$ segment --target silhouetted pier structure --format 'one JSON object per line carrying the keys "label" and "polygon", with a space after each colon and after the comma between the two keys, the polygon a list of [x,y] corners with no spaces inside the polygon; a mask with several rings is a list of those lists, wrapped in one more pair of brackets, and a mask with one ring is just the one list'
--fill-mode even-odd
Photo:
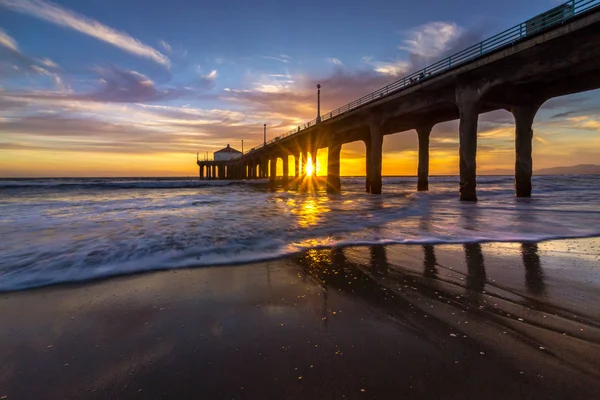
{"label": "silhouetted pier structure", "polygon": [[551,98],[600,88],[600,0],[573,0],[554,8],[350,103],[328,113],[321,114],[319,102],[317,118],[289,132],[252,149],[240,159],[241,173],[237,179],[269,178],[275,183],[278,162],[282,162],[284,183],[289,177],[288,156],[295,158],[294,178],[306,175],[308,154],[312,155],[313,171],[318,149],[328,148],[327,179],[328,191],[340,191],[340,152],[343,145],[362,140],[366,147],[366,191],[375,194],[382,193],[382,146],[384,136],[415,129],[419,139],[418,176],[417,190],[428,190],[430,132],[433,126],[441,122],[459,119],[460,200],[476,201],[476,158],[479,114],[502,109],[510,111],[515,118],[515,190],[518,197],[531,197],[533,121],[541,105]]}

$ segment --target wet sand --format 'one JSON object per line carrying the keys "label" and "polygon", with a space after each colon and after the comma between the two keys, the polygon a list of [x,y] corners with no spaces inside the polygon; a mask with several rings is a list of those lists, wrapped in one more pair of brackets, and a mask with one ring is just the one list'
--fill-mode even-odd
{"label": "wet sand", "polygon": [[240,399],[362,399],[440,399],[597,399],[600,392],[600,238],[546,242],[538,244],[501,243],[427,246],[378,246],[315,250],[288,259],[238,266],[164,271],[79,284],[0,294],[0,399],[151,399],[155,398]]}

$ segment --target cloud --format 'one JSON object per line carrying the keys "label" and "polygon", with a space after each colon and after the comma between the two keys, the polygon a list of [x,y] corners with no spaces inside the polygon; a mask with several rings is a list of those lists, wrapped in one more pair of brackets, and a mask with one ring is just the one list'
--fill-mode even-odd
{"label": "cloud", "polygon": [[[562,109],[567,108],[571,108],[576,106],[581,110],[581,103],[585,103],[586,101],[590,100],[589,93],[579,93],[571,95],[562,96],[550,99],[543,104],[542,109],[549,110]],[[567,115],[561,115],[564,113],[559,113],[557,118],[561,118]]]}
{"label": "cloud", "polygon": [[293,85],[295,84],[295,80],[293,78],[290,74],[262,74],[257,77],[253,83],[253,90],[257,92],[268,93],[284,93],[293,90]]}
{"label": "cloud", "polygon": [[[186,86],[168,87],[159,88],[153,81],[146,76],[136,71],[121,69],[110,65],[108,66],[94,68],[93,71],[99,79],[100,84],[96,89],[83,93],[76,93],[61,91],[20,91],[4,92],[3,95],[14,99],[31,100],[66,100],[100,102],[111,102],[138,103],[164,101],[193,95],[213,89],[218,72],[214,70]],[[60,76],[36,65],[30,65],[31,70],[39,74],[51,76],[60,84]]]}
{"label": "cloud", "polygon": [[576,111],[569,111],[555,114],[550,117],[553,119],[561,119],[569,117],[576,114],[580,113],[580,111],[578,110]]}
{"label": "cloud", "polygon": [[454,41],[463,34],[463,29],[458,26],[454,23],[437,21],[424,24],[409,32],[407,37],[399,48],[413,54],[423,57],[430,58],[439,56],[442,52],[448,48],[448,45]]}
{"label": "cloud", "polygon": [[165,40],[161,40],[159,43],[164,50],[169,53],[173,52],[172,51],[172,48],[169,43],[168,44]]}
{"label": "cloud", "polygon": [[34,65],[32,65],[31,68],[36,72],[42,75],[50,75],[51,73],[47,70],[45,68]]}
{"label": "cloud", "polygon": [[594,131],[600,131],[600,121],[592,117],[588,116],[579,116],[577,117],[572,117],[567,119],[571,124],[570,128],[578,129]]}
{"label": "cloud", "polygon": [[4,31],[5,30],[0,29],[0,46],[17,53],[20,53],[16,41]]}
{"label": "cloud", "polygon": [[282,54],[278,57],[270,56],[263,56],[264,59],[269,59],[278,61],[286,64],[290,62],[291,58],[290,56]]}
{"label": "cloud", "polygon": [[192,136],[188,134],[174,133],[167,133],[162,130],[132,123],[116,123],[92,119],[72,118],[61,115],[53,115],[22,118],[14,118],[4,122],[0,120],[0,149],[58,150],[63,151],[149,154],[150,153],[185,152],[189,151],[190,145],[199,145],[199,141],[204,135],[197,133]]}
{"label": "cloud", "polygon": [[0,53],[3,57],[0,61],[0,78],[11,78],[20,75],[42,75],[51,77],[58,86],[62,88],[62,80],[60,75],[54,72],[50,72],[45,68],[35,64],[38,63],[48,68],[58,68],[58,65],[51,60],[47,58],[40,60],[33,59],[22,53],[18,47],[17,42],[4,31],[0,29]]}
{"label": "cloud", "polygon": [[404,61],[386,62],[377,61],[369,63],[372,65],[375,71],[381,74],[393,77],[398,77],[402,75],[407,73],[410,69],[410,63]]}
{"label": "cloud", "polygon": [[[234,142],[240,139],[251,139],[253,132],[262,138],[262,124],[264,120],[258,121],[253,120],[243,113],[226,110],[212,109],[208,110],[185,107],[133,104],[95,103],[70,100],[41,100],[37,99],[13,105],[13,110],[20,106],[21,113],[14,113],[0,120],[0,150],[30,150],[118,154],[139,154],[186,153],[221,148],[224,142]],[[1,95],[0,104],[5,104]]]}
{"label": "cloud", "polygon": [[399,48],[409,54],[398,55],[396,59],[390,60],[378,60],[372,55],[362,57],[361,62],[380,74],[398,78],[421,69],[441,59],[464,49],[482,39],[482,33],[477,29],[467,31],[454,23],[436,21],[419,26],[404,33],[405,38]]}
{"label": "cloud", "polygon": [[331,64],[339,66],[343,65],[343,62],[337,58],[333,57],[329,58],[327,58],[327,62],[331,63]]}
{"label": "cloud", "polygon": [[[15,98],[26,99],[69,100],[108,102],[141,102],[163,100],[174,97],[182,92],[181,90],[171,89],[167,89],[159,90],[151,80],[142,74],[135,71],[123,70],[111,66],[94,69],[94,71],[100,79],[101,84],[96,90],[86,93],[68,93],[45,91],[42,92],[38,91],[6,93],[6,95]],[[33,66],[39,73],[43,73],[47,72],[43,68]]]}
{"label": "cloud", "polygon": [[59,67],[56,63],[51,60],[47,58],[40,60],[40,64],[41,63],[46,66],[50,68],[59,68]]}
{"label": "cloud", "polygon": [[164,55],[157,50],[150,46],[145,44],[125,33],[109,27],[97,21],[79,14],[53,3],[40,0],[0,0],[0,5],[17,12],[23,13],[49,22],[64,27],[74,30],[110,44],[122,50],[141,57],[149,59],[168,68],[171,66],[170,60]]}
{"label": "cloud", "polygon": [[545,145],[547,145],[551,143],[547,140],[535,134],[534,139],[537,141]]}
{"label": "cloud", "polygon": [[253,82],[250,88],[224,90],[218,99],[243,108],[251,115],[260,115],[274,122],[277,127],[272,135],[278,135],[299,126],[316,117],[316,85],[321,83],[321,109],[324,114],[353,100],[390,83],[390,77],[370,69],[352,70],[341,67],[333,70],[329,75],[322,77],[309,78],[301,75],[295,76],[274,74],[261,76]]}

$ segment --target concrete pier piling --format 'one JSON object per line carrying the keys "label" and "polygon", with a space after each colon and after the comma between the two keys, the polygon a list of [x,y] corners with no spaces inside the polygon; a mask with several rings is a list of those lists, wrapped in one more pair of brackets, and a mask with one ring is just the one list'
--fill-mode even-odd
{"label": "concrete pier piling", "polygon": [[341,144],[337,143],[331,143],[328,148],[328,158],[327,191],[331,193],[337,193],[341,190],[340,169],[340,162]]}
{"label": "concrete pier piling", "polygon": [[531,197],[532,189],[532,185],[531,181],[532,175],[532,158],[533,122],[540,105],[532,103],[524,105],[516,106],[510,108],[515,120],[515,148],[516,152],[515,167],[515,193],[517,197]]}

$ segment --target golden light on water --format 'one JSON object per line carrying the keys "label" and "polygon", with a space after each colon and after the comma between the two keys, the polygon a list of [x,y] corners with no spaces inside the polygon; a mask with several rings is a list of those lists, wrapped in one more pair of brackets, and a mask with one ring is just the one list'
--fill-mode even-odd
{"label": "golden light on water", "polygon": [[286,201],[286,205],[291,213],[295,214],[297,217],[297,223],[300,228],[309,228],[318,224],[323,216],[330,211],[325,199],[314,196],[308,196],[305,198],[291,198]]}

